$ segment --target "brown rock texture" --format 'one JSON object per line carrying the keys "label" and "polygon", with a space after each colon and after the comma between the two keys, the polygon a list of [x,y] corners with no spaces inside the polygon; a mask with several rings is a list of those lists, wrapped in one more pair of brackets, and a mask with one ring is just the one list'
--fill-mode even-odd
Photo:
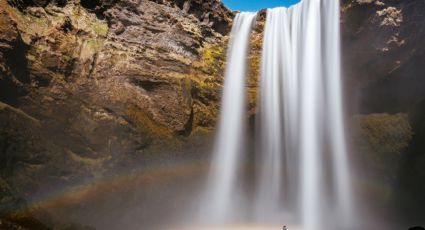
{"label": "brown rock texture", "polygon": [[[406,154],[413,137],[413,130],[409,121],[408,114],[379,114],[357,115],[352,118],[352,126],[356,131],[357,135],[353,137],[353,141],[352,146],[356,146],[357,153],[355,158],[358,162],[357,170],[359,175],[360,181],[374,181],[379,182],[381,187],[392,188],[397,187],[397,183],[400,179],[399,172],[402,166],[401,162]],[[394,196],[394,190],[387,190],[382,192],[379,197],[373,197],[376,199],[387,202]]]}
{"label": "brown rock texture", "polygon": [[[355,121],[352,129],[353,137],[353,153],[358,161],[359,174],[364,178],[368,175],[380,186],[386,188],[386,191],[380,191],[371,199],[372,203],[377,200],[384,201],[380,204],[382,213],[391,209],[397,218],[403,218],[410,223],[424,220],[423,216],[425,204],[424,196],[425,188],[422,182],[425,178],[424,170],[425,162],[425,150],[423,145],[425,137],[423,126],[425,94],[425,50],[422,44],[425,39],[425,2],[421,0],[402,1],[398,0],[344,0],[342,4],[342,28],[343,58],[348,106],[351,114],[363,114],[353,116]],[[398,205],[390,207],[394,202]]]}
{"label": "brown rock texture", "polygon": [[113,174],[119,169],[145,164],[165,152],[175,152],[190,139],[210,132],[215,124],[220,96],[227,38],[233,14],[217,0],[201,1],[101,0],[96,1],[38,0],[31,1],[13,0],[0,0],[0,175],[17,196],[29,200],[39,195],[44,195],[50,185],[65,187]]}
{"label": "brown rock texture", "polygon": [[392,113],[405,112],[411,107],[425,99],[425,68],[425,48],[421,45],[425,39],[424,20],[425,1],[419,0],[404,1],[396,0],[345,0],[342,4],[342,30],[344,62],[347,85],[354,104],[358,101],[357,111],[364,113],[375,113],[388,112]]}

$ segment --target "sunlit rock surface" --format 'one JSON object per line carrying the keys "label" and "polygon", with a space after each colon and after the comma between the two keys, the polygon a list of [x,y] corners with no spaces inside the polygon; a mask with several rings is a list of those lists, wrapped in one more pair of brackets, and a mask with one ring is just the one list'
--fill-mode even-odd
{"label": "sunlit rock surface", "polygon": [[[2,130],[6,132],[24,130],[39,140],[29,147],[30,151],[19,151],[27,165],[23,166],[23,170],[30,170],[32,175],[44,170],[56,153],[68,159],[69,164],[78,164],[83,171],[103,168],[105,163],[129,154],[136,156],[144,149],[154,143],[191,135],[194,130],[211,128],[215,123],[222,77],[222,67],[227,31],[233,14],[216,1],[206,5],[171,2],[158,3],[145,0],[141,1],[121,1],[90,3],[83,1],[79,4],[71,1],[60,4],[56,2],[39,2],[1,1],[0,20],[1,41],[0,52],[1,81],[0,100],[8,106],[2,106],[2,116],[12,116],[23,127],[19,129],[10,122]],[[7,146],[22,145],[30,140],[9,137],[1,143]],[[73,180],[73,166],[68,170],[63,168],[60,177],[68,183]],[[16,150],[7,147],[2,157],[8,154],[15,155]],[[31,162],[26,154],[37,155],[36,162]],[[4,165],[4,174],[13,165]],[[208,14],[197,15],[204,10],[210,10]],[[33,124],[26,126],[22,125],[25,120]]]}
{"label": "sunlit rock surface", "polygon": [[[218,1],[83,1],[40,1],[0,0],[0,175],[17,196],[28,201],[56,190],[118,174],[120,170],[148,165],[164,152],[173,152],[175,158],[187,152],[182,146],[204,149],[202,138],[210,133],[215,123],[221,87],[227,37],[233,14]],[[8,204],[2,195],[0,205]],[[162,156],[162,161],[170,158]]]}

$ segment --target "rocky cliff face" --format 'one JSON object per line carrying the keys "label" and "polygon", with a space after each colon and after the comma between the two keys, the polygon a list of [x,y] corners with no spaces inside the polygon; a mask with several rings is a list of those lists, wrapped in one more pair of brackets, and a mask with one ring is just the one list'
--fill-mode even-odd
{"label": "rocky cliff face", "polygon": [[[210,133],[216,122],[223,76],[227,38],[234,15],[216,0],[0,0],[0,218],[7,217],[9,221],[0,222],[0,227],[20,228],[11,222],[28,223],[21,226],[43,226],[30,216],[9,217],[10,211],[26,205],[24,201],[49,193],[51,186],[66,187],[113,175],[123,168],[143,167],[158,159],[175,159],[195,148],[199,151],[210,138],[201,138]],[[423,122],[425,94],[425,49],[421,45],[424,40],[425,4],[423,0],[343,0],[342,5],[342,33],[346,87],[353,130],[352,146],[361,146],[355,151],[365,176],[371,176],[393,190],[380,197],[385,200],[410,195],[406,200],[402,200],[403,210],[413,210],[413,214],[422,212],[418,207],[425,207],[424,194],[424,144],[425,131]],[[248,80],[250,114],[255,114],[257,86],[265,12],[262,11],[252,37],[252,49],[250,60],[251,73]]]}
{"label": "rocky cliff face", "polygon": [[348,100],[351,113],[357,114],[353,120],[353,129],[357,129],[353,146],[357,146],[355,151],[361,159],[360,168],[375,179],[377,187],[386,187],[374,198],[386,200],[398,200],[401,205],[397,207],[397,216],[404,216],[413,221],[423,221],[424,208],[425,203],[423,196],[425,189],[421,181],[425,180],[424,168],[425,152],[422,144],[425,138],[423,127],[425,92],[425,50],[422,44],[425,38],[425,2],[420,0],[403,1],[397,0],[347,0],[342,2],[342,30],[344,62]]}
{"label": "rocky cliff face", "polygon": [[425,71],[422,67],[425,63],[425,49],[420,45],[425,39],[424,21],[425,17],[423,13],[425,3],[420,0],[405,1],[393,0],[348,0],[343,3],[342,10],[342,21],[344,57],[344,63],[346,71],[346,75],[349,80],[348,84],[353,88],[360,105],[359,109],[361,113],[382,112],[397,112],[406,111],[411,107],[425,99]]}
{"label": "rocky cliff face", "polygon": [[43,0],[26,1],[18,0],[0,0],[0,178],[19,197],[26,199],[46,192],[44,185],[66,186],[101,177],[123,167],[149,161],[151,152],[169,151],[183,145],[190,139],[209,131],[215,123],[221,87],[227,37],[233,14],[217,0],[204,1],[162,0],[107,0],[103,1]]}

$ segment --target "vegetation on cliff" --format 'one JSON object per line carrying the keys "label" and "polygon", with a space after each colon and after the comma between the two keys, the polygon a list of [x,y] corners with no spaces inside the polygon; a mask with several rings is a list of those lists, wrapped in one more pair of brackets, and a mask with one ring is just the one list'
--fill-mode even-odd
{"label": "vegetation on cliff", "polygon": [[[153,160],[152,153],[176,151],[192,139],[210,132],[215,124],[220,96],[228,33],[233,15],[220,1],[158,1],[142,0],[98,1],[0,0],[0,144],[2,151],[0,155],[0,176],[17,197],[27,200],[37,196],[46,196],[46,187],[53,185],[64,188],[113,174],[127,167],[137,167]],[[0,214],[10,204],[2,185],[0,199]]]}

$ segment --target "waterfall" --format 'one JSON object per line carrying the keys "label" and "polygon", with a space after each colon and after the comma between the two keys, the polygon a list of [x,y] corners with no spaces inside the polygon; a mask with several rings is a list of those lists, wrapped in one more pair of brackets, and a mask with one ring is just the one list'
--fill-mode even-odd
{"label": "waterfall", "polygon": [[255,210],[258,219],[287,219],[296,216],[303,225],[303,229],[318,229],[325,225],[329,227],[329,223],[343,224],[347,226],[349,220],[352,216],[352,201],[345,135],[342,103],[340,59],[339,1],[329,0],[305,0],[290,8],[277,8],[268,10],[265,28],[262,61],[262,73],[260,82],[259,135],[261,144],[258,188]]}
{"label": "waterfall", "polygon": [[[301,224],[303,229],[350,229],[353,216],[352,191],[345,133],[340,54],[339,0],[304,0],[289,8],[268,9],[264,32],[257,120],[256,137],[259,147],[257,153],[255,172],[257,176],[253,202],[244,207],[250,207],[255,220],[261,222],[268,221]],[[203,208],[208,211],[203,213],[212,223],[220,223],[230,220],[240,211],[237,197],[243,194],[238,188],[238,171],[242,157],[242,144],[244,137],[245,109],[245,80],[250,33],[255,17],[255,13],[239,13],[234,20],[229,48],[221,113],[215,149]]]}
{"label": "waterfall", "polygon": [[235,18],[231,33],[231,39],[228,49],[221,111],[219,125],[211,167],[207,185],[205,201],[202,205],[202,214],[209,222],[218,223],[229,221],[234,214],[238,212],[237,194],[237,170],[239,166],[245,131],[244,127],[246,122],[244,118],[246,105],[245,100],[245,82],[248,51],[250,34],[256,14],[254,13],[239,13]]}
{"label": "waterfall", "polygon": [[288,52],[290,52],[289,27],[288,14],[285,8],[278,8],[273,10],[269,10],[266,23],[266,32],[264,35],[264,40],[262,58],[262,75],[260,87],[261,94],[259,119],[261,130],[260,140],[261,146],[260,169],[260,173],[258,186],[257,215],[265,218],[269,218],[275,214],[280,208],[285,191],[281,188],[285,180],[284,166],[286,161],[283,151],[284,139],[284,117],[285,107],[290,105],[283,103],[283,100],[290,96],[290,91],[282,90],[282,86],[286,86],[284,76],[291,76],[290,71],[290,65]]}

